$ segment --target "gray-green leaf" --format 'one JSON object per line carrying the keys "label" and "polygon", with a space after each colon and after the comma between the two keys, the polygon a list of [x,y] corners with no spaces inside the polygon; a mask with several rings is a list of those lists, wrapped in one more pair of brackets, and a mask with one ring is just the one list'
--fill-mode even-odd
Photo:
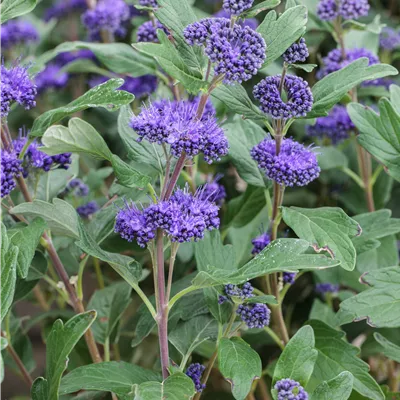
{"label": "gray-green leaf", "polygon": [[37,5],[37,0],[4,0],[1,4],[0,10],[1,18],[1,24],[9,20],[28,13],[32,11]]}
{"label": "gray-green leaf", "polygon": [[375,340],[382,346],[382,352],[386,357],[399,363],[400,363],[400,346],[397,345],[389,340],[378,332],[375,332],[374,335]]}
{"label": "gray-green leaf", "polygon": [[352,391],[353,385],[353,376],[349,371],[344,371],[334,378],[328,381],[325,381],[320,384],[311,395],[310,400],[347,400],[350,396]]}

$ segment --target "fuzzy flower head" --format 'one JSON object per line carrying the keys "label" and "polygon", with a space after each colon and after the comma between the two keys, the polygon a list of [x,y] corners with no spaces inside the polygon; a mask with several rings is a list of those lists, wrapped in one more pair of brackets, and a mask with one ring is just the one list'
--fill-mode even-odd
{"label": "fuzzy flower head", "polygon": [[284,61],[289,64],[294,64],[300,62],[305,62],[308,56],[309,56],[309,52],[304,38],[301,38],[298,43],[294,43],[284,52],[283,57]]}
{"label": "fuzzy flower head", "polygon": [[162,30],[167,34],[169,33],[164,25],[162,25],[158,20],[155,27],[152,21],[147,21],[138,27],[137,34],[137,42],[143,42],[158,43],[157,30],[157,29],[161,29]]}
{"label": "fuzzy flower head", "polygon": [[400,47],[400,31],[394,29],[390,27],[384,27],[380,35],[380,47],[387,50],[394,50]]}
{"label": "fuzzy flower head", "polygon": [[228,84],[240,83],[249,80],[261,67],[265,59],[266,45],[264,40],[259,33],[246,26],[235,25],[231,29],[229,19],[221,18],[207,18],[195,23],[191,24],[185,28],[184,35],[186,40],[189,45],[205,45],[205,52],[214,66],[214,74],[224,76],[224,82]]}
{"label": "fuzzy flower head", "polygon": [[322,117],[317,118],[316,123],[312,125],[307,126],[306,131],[308,136],[323,138],[326,137],[328,138],[335,144],[343,140],[348,138],[355,127],[350,118],[348,114],[345,106],[337,105],[333,107],[328,116]]}
{"label": "fuzzy flower head", "polygon": [[243,322],[245,322],[248,328],[262,328],[269,325],[271,312],[269,308],[265,304],[259,303],[252,304],[240,304],[236,312],[239,315]]}
{"label": "fuzzy flower head", "polygon": [[324,295],[328,293],[337,293],[339,290],[339,285],[327,282],[325,283],[317,283],[315,287],[316,294],[317,293],[321,295]]}
{"label": "fuzzy flower head", "polygon": [[297,274],[294,272],[283,272],[282,277],[282,279],[283,283],[292,284],[295,282],[295,278]]}
{"label": "fuzzy flower head", "polygon": [[0,190],[2,198],[10,194],[12,190],[16,187],[15,177],[19,176],[22,171],[21,165],[22,161],[18,159],[18,155],[13,151],[8,151],[2,148],[1,155],[1,167],[0,176],[1,174],[0,183]]}
{"label": "fuzzy flower head", "polygon": [[317,9],[317,14],[320,19],[327,21],[331,21],[340,16],[344,19],[357,19],[364,16],[368,16],[369,8],[368,0],[341,0],[337,1],[333,0],[320,0]]}
{"label": "fuzzy flower head", "polygon": [[61,70],[60,66],[56,64],[48,64],[44,70],[37,74],[35,78],[35,82],[37,86],[38,94],[48,90],[53,89],[60,89],[66,86],[69,78],[69,74]]}
{"label": "fuzzy flower head", "polygon": [[224,290],[224,295],[220,295],[219,298],[218,303],[221,304],[225,302],[226,301],[231,300],[233,296],[234,297],[238,298],[243,301],[249,298],[254,297],[253,293],[254,289],[250,283],[248,282],[247,282],[240,287],[236,285],[230,284],[225,285]]}
{"label": "fuzzy flower head", "polygon": [[258,167],[265,171],[267,178],[276,181],[279,185],[290,186],[304,186],[308,184],[319,176],[320,170],[315,153],[310,149],[291,139],[283,139],[281,146],[280,153],[276,156],[276,146],[274,140],[266,138],[251,150],[251,156],[258,163]]}
{"label": "fuzzy flower head", "polygon": [[148,107],[143,109],[139,115],[132,118],[130,125],[136,132],[139,136],[139,141],[145,139],[152,143],[156,143],[160,144],[164,143],[170,145],[171,153],[178,158],[184,151],[190,159],[202,152],[206,162],[211,163],[215,160],[220,160],[221,157],[226,155],[228,151],[228,143],[223,131],[219,126],[216,119],[213,115],[204,115],[200,120],[195,118],[197,106],[195,102],[185,101],[176,102],[160,101],[152,104]]}
{"label": "fuzzy flower head", "polygon": [[99,206],[96,201],[89,201],[89,202],[76,208],[77,213],[83,218],[88,218],[90,217],[99,210]]}
{"label": "fuzzy flower head", "polygon": [[64,18],[72,13],[80,13],[83,11],[87,10],[87,4],[86,0],[71,0],[67,1],[63,0],[59,0],[55,5],[51,7],[46,10],[44,20],[48,21],[53,18],[58,18],[56,19]]}
{"label": "fuzzy flower head", "polygon": [[80,197],[84,197],[88,195],[89,193],[89,188],[82,180],[78,178],[74,178],[68,183],[67,188],[67,192],[72,192],[75,196]]}
{"label": "fuzzy flower head", "polygon": [[21,105],[27,110],[36,106],[35,98],[37,93],[37,89],[36,86],[30,78],[27,71],[27,67],[22,66],[15,63],[14,65],[7,69],[3,63],[1,66],[1,117],[7,117],[12,103],[15,102]]}
{"label": "fuzzy flower head", "polygon": [[3,50],[9,49],[14,46],[19,45],[26,45],[30,43],[36,42],[39,38],[38,32],[34,26],[30,22],[22,20],[11,20],[1,26],[1,45]]}
{"label": "fuzzy flower head", "polygon": [[205,370],[205,366],[202,365],[198,363],[190,364],[186,371],[186,375],[192,379],[195,386],[196,392],[200,392],[204,389],[205,389],[206,385],[201,383],[201,379],[202,375]]}
{"label": "fuzzy flower head", "polygon": [[279,380],[275,385],[274,388],[277,392],[277,400],[308,400],[308,393],[304,389],[298,382],[288,378]]}
{"label": "fuzzy flower head", "polygon": [[239,15],[251,8],[253,4],[254,0],[224,0],[223,3],[223,9],[233,15]]}
{"label": "fuzzy flower head", "polygon": [[284,79],[283,88],[286,94],[287,98],[286,102],[283,100],[279,90],[281,79],[281,75],[267,77],[260,82],[253,88],[253,95],[260,103],[260,109],[265,113],[270,115],[274,119],[283,119],[304,117],[311,110],[313,103],[313,96],[308,84],[306,81],[299,77],[291,75],[286,75]]}
{"label": "fuzzy flower head", "polygon": [[207,184],[204,185],[204,190],[201,191],[201,198],[204,199],[209,199],[209,200],[214,202],[218,205],[220,206],[223,202],[226,197],[226,192],[224,186],[222,185],[218,182],[222,175],[217,175],[213,181],[210,177],[208,180]]}
{"label": "fuzzy flower head", "polygon": [[94,9],[87,10],[82,16],[82,21],[88,30],[89,32],[89,36],[94,40],[98,39],[101,31],[106,31],[117,36],[121,37],[126,34],[126,30],[123,26],[124,23],[130,19],[130,9],[124,0],[99,0]]}
{"label": "fuzzy flower head", "polygon": [[253,248],[252,250],[252,254],[257,254],[261,252],[271,241],[271,238],[269,234],[265,232],[256,237],[257,238],[252,239]]}

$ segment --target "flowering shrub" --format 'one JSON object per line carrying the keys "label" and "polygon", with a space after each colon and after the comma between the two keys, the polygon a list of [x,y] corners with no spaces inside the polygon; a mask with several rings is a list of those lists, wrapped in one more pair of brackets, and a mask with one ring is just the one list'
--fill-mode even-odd
{"label": "flowering shrub", "polygon": [[88,0],[50,1],[2,0],[1,7],[2,64],[1,69],[1,307],[0,376],[5,399],[95,399],[174,400],[201,399],[320,400],[397,399],[400,395],[400,270],[399,262],[400,208],[400,91],[398,73],[400,54],[399,11],[391,1],[345,0],[287,1],[273,0]]}

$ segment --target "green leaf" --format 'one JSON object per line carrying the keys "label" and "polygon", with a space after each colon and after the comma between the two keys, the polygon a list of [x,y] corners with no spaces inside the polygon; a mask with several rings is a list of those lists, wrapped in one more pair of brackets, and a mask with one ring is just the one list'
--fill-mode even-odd
{"label": "green leaf", "polygon": [[236,84],[234,85],[222,85],[218,87],[212,91],[212,97],[214,97],[226,105],[230,111],[234,112],[246,118],[257,121],[262,121],[266,119],[266,115],[256,106],[252,102],[243,86]]}
{"label": "green leaf", "polygon": [[18,258],[17,263],[17,267],[18,275],[24,279],[27,277],[29,268],[35,254],[36,248],[38,244],[46,226],[45,222],[42,218],[38,218],[33,221],[27,226],[19,229],[11,238],[11,243],[19,248]]}
{"label": "green leaf", "polygon": [[379,102],[379,114],[367,107],[352,102],[348,107],[348,111],[351,119],[360,132],[357,139],[360,144],[364,148],[386,167],[389,174],[398,181],[400,181],[400,114],[396,112],[391,102],[383,97]]}
{"label": "green leaf", "polygon": [[374,335],[375,340],[382,346],[382,352],[386,357],[399,363],[400,363],[400,346],[397,345],[389,340],[378,332],[375,332]]}
{"label": "green leaf", "polygon": [[253,18],[263,11],[274,8],[280,4],[282,2],[279,0],[267,0],[259,3],[255,5],[251,8],[243,13],[241,15],[242,18]]}
{"label": "green leaf", "polygon": [[58,154],[61,152],[67,152],[82,153],[90,155],[95,158],[108,160],[112,165],[119,183],[128,187],[144,187],[150,180],[150,178],[142,174],[127,164],[116,155],[112,154],[106,143],[100,134],[88,123],[78,118],[72,118],[68,124],[68,128],[58,125],[53,126],[47,129],[42,138],[42,143],[45,145],[42,151],[50,155]]}
{"label": "green leaf", "polygon": [[362,277],[362,282],[372,287],[346,300],[341,303],[339,312],[337,316],[341,325],[354,321],[366,319],[368,324],[375,327],[400,327],[400,267],[393,267],[378,269],[374,271],[365,273]]}
{"label": "green leaf", "polygon": [[308,325],[304,326],[292,337],[280,356],[274,370],[273,385],[278,381],[282,379],[289,378],[298,382],[305,388],[312,374],[316,360],[318,356],[318,351],[314,349],[315,343],[313,329]]}
{"label": "green leaf", "polygon": [[398,114],[400,114],[400,86],[392,84],[391,86],[390,84],[390,101],[391,103],[394,107]]}
{"label": "green leaf", "polygon": [[229,157],[236,167],[241,178],[251,185],[265,188],[264,175],[257,166],[257,162],[251,157],[250,153],[251,149],[267,136],[263,129],[254,123],[254,122],[237,117],[223,125],[224,131],[229,143]]}
{"label": "green leaf", "polygon": [[325,381],[320,384],[311,395],[310,400],[345,400],[349,399],[352,391],[353,385],[353,376],[349,371],[344,371],[334,378],[328,381]]}
{"label": "green leaf", "polygon": [[191,68],[185,62],[174,45],[169,40],[166,34],[162,31],[158,29],[158,36],[160,43],[146,43],[142,42],[133,44],[133,47],[140,52],[150,56],[154,57],[161,67],[172,77],[182,83],[182,84],[189,93],[197,95],[199,91],[207,87],[207,82],[202,79],[202,74],[198,71]]}
{"label": "green leaf", "polygon": [[215,340],[218,336],[218,325],[214,318],[207,315],[200,315],[187,321],[180,322],[175,329],[170,332],[168,336],[168,339],[181,354],[188,357],[195,349],[198,346],[206,340]]}
{"label": "green leaf", "polygon": [[218,361],[219,369],[225,379],[230,382],[232,389],[232,394],[236,400],[244,400],[250,391],[253,381],[260,378],[262,372],[260,356],[242,339],[238,337],[234,337],[230,339],[226,338],[222,338],[218,346]]}
{"label": "green leaf", "polygon": [[305,71],[309,73],[313,71],[317,66],[317,64],[290,64],[290,66],[295,68],[296,69],[304,70]]}
{"label": "green leaf", "polygon": [[32,387],[31,388],[31,394],[32,400],[40,400],[47,399],[48,391],[48,384],[47,380],[42,377],[38,377],[33,383]]}
{"label": "green leaf", "polygon": [[342,268],[350,271],[355,268],[356,256],[356,251],[351,239],[352,237],[360,235],[361,229],[357,222],[346,215],[342,209],[330,207],[323,207],[316,209],[307,209],[295,207],[282,207],[282,213],[283,219],[288,226],[292,228],[298,237],[309,240],[316,252],[327,251],[333,259],[339,260]]}
{"label": "green leaf", "polygon": [[135,51],[128,44],[120,43],[96,43],[75,41],[63,43],[51,50],[41,55],[36,61],[36,65],[32,69],[35,74],[43,69],[45,64],[50,61],[59,54],[65,52],[72,52],[81,49],[88,49],[92,51],[100,62],[107,68],[114,73],[127,75],[137,77],[149,74],[155,74],[157,69],[156,64],[153,59]]}
{"label": "green leaf", "polygon": [[307,8],[304,6],[297,6],[286,10],[277,20],[277,13],[274,11],[270,11],[266,16],[264,20],[257,29],[257,32],[261,34],[267,45],[266,59],[264,65],[268,65],[270,64],[279,57],[298,39],[305,33],[307,21]]}
{"label": "green leaf", "polygon": [[[41,399],[56,400],[60,397],[58,393],[62,375],[66,369],[69,361],[68,356],[77,343],[96,318],[96,311],[89,311],[84,313],[76,315],[64,324],[60,319],[55,322],[50,333],[47,338],[46,365],[46,381],[35,381],[34,388],[37,385],[42,386],[41,391],[47,392],[47,396]],[[42,385],[47,386],[45,390]]]}
{"label": "green leaf", "polygon": [[91,89],[84,94],[67,105],[59,108],[47,111],[35,119],[30,135],[31,136],[42,136],[44,133],[50,126],[66,117],[83,110],[90,108],[102,107],[109,111],[115,111],[123,105],[129,104],[133,101],[134,97],[132,94],[121,90],[115,90],[118,88],[124,83],[123,79],[111,79]]}
{"label": "green leaf", "polygon": [[380,387],[369,374],[369,366],[358,357],[359,349],[343,340],[345,334],[330,327],[320,321],[309,321],[309,323],[314,330],[315,338],[315,346],[319,354],[314,368],[313,377],[320,381],[328,381],[334,378],[339,374],[346,371],[350,372],[354,378],[354,390],[371,400],[384,400],[384,396]]}
{"label": "green leaf", "polygon": [[336,319],[336,315],[335,313],[330,306],[323,302],[317,298],[316,298],[313,303],[310,313],[309,319],[317,319],[334,328],[338,326],[338,323]]}
{"label": "green leaf", "polygon": [[0,337],[0,383],[2,383],[4,379],[4,363],[3,358],[1,353],[8,345],[7,339],[3,337]]}
{"label": "green leaf", "polygon": [[242,227],[250,223],[261,210],[265,207],[266,203],[264,189],[251,186],[248,186],[245,193],[231,200],[227,205],[226,214],[224,214],[224,227]]}
{"label": "green leaf", "polygon": [[87,254],[108,263],[125,281],[135,289],[138,287],[138,283],[142,275],[142,269],[140,264],[132,258],[121,254],[107,252],[100,248],[99,246],[93,238],[87,231],[81,220],[79,220],[79,240],[75,244]]}
{"label": "green leaf", "polygon": [[274,296],[270,295],[258,295],[260,296],[256,296],[246,299],[246,301],[244,302],[252,304],[253,303],[261,303],[266,304],[277,305],[278,303],[278,302]]}
{"label": "green leaf", "polygon": [[369,60],[364,57],[355,61],[343,68],[326,76],[314,85],[312,89],[314,100],[313,107],[310,113],[307,114],[307,118],[314,118],[328,115],[329,110],[343,98],[351,89],[364,81],[376,79],[391,75],[397,75],[397,70],[393,67],[386,64],[377,64],[368,66]]}
{"label": "green leaf", "polygon": [[135,395],[134,400],[178,400],[191,399],[195,393],[195,389],[193,381],[189,377],[182,373],[178,372],[170,376],[161,383],[157,382],[146,382],[139,385],[134,385],[134,391]]}
{"label": "green leaf", "polygon": [[32,11],[37,5],[37,0],[3,0],[1,4],[0,10],[1,18],[1,24],[9,20],[28,13]]}
{"label": "green leaf", "polygon": [[345,154],[341,151],[335,147],[331,146],[324,147],[318,148],[318,152],[317,156],[319,167],[320,165],[321,170],[327,170],[331,169],[347,167],[348,165],[348,160]]}
{"label": "green leaf", "polygon": [[0,323],[7,314],[12,304],[15,290],[17,271],[18,248],[10,243],[6,233],[6,229],[3,223],[1,223],[1,249],[0,282],[1,286],[0,297]]}
{"label": "green leaf", "polygon": [[82,390],[91,390],[112,392],[119,396],[125,396],[132,392],[133,385],[155,380],[161,380],[160,375],[152,371],[144,369],[140,367],[123,361],[119,362],[112,361],[82,366],[75,369],[62,378],[60,389],[60,394],[63,395],[76,392]]}
{"label": "green leaf", "polygon": [[106,340],[110,337],[116,327],[124,312],[130,304],[132,287],[124,282],[118,282],[120,283],[115,283],[103,289],[95,291],[88,304],[87,308],[95,310],[97,313],[97,317],[92,326],[92,331],[94,335],[95,339],[98,343],[105,344]]}
{"label": "green leaf", "polygon": [[264,249],[250,261],[242,267],[235,271],[229,274],[226,269],[221,269],[215,266],[209,266],[203,271],[199,272],[192,282],[194,286],[200,287],[208,287],[231,283],[236,284],[240,284],[263,275],[281,271],[294,272],[304,269],[306,270],[321,269],[327,268],[339,265],[339,261],[334,260],[319,254],[303,254],[310,249],[310,245],[307,241],[299,239],[279,239],[274,241]]}
{"label": "green leaf", "polygon": [[77,238],[78,236],[78,216],[73,206],[63,200],[54,197],[52,204],[41,200],[35,200],[32,202],[19,204],[9,211],[13,214],[22,214],[29,217],[39,217],[44,219],[51,230],[55,234]]}

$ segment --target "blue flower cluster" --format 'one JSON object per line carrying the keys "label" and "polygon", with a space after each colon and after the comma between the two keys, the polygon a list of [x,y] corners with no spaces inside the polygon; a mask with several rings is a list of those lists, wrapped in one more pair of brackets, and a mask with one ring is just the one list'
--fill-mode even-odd
{"label": "blue flower cluster", "polygon": [[323,295],[327,293],[337,293],[339,290],[339,285],[330,283],[317,283],[315,287],[316,294],[317,293]]}
{"label": "blue flower cluster", "polygon": [[158,5],[156,0],[139,0],[139,4],[142,6],[156,8]]}
{"label": "blue flower cluster", "polygon": [[316,123],[312,125],[307,126],[306,131],[308,136],[323,138],[326,137],[328,138],[335,144],[343,140],[348,138],[351,133],[355,128],[355,127],[348,114],[345,106],[337,105],[333,107],[328,116],[322,117],[317,118]]}
{"label": "blue flower cluster", "polygon": [[203,152],[205,162],[211,163],[215,160],[220,160],[221,157],[226,155],[228,151],[228,142],[214,115],[205,114],[200,120],[195,118],[197,106],[195,102],[186,101],[174,102],[169,102],[164,100],[154,103],[143,109],[139,115],[132,118],[130,125],[136,132],[139,136],[139,141],[145,139],[152,143],[164,144],[170,144],[171,152],[175,157],[179,157],[184,151],[189,158],[191,158]]}
{"label": "blue flower cluster", "polygon": [[226,192],[224,186],[222,185],[218,182],[222,175],[217,175],[214,180],[209,180],[206,185],[203,186],[203,190],[200,193],[202,199],[208,199],[213,202],[214,202],[219,206],[221,206],[223,202],[226,197]]}
{"label": "blue flower cluster", "polygon": [[123,25],[131,17],[131,12],[129,7],[124,0],[99,0],[97,3],[95,8],[87,10],[82,16],[82,21],[88,30],[90,38],[93,40],[98,40],[102,31],[108,32],[119,37],[123,37],[126,33],[126,30]]}
{"label": "blue flower cluster", "polygon": [[318,17],[322,20],[331,21],[340,16],[345,19],[357,19],[364,16],[368,16],[369,8],[368,0],[339,0],[339,2],[332,0],[321,0],[318,5],[317,9],[317,13]]}
{"label": "blue flower cluster", "polygon": [[74,178],[69,182],[67,186],[66,191],[70,193],[72,192],[75,196],[80,197],[84,197],[88,195],[89,193],[89,188],[82,180],[78,178]]}
{"label": "blue flower cluster", "polygon": [[296,142],[291,139],[283,139],[281,146],[280,153],[276,156],[276,146],[274,140],[266,138],[251,150],[251,156],[258,164],[259,168],[265,171],[267,177],[280,185],[289,186],[304,186],[308,184],[319,176],[320,170],[315,153],[309,148],[304,147],[302,144]]}
{"label": "blue flower cluster", "polygon": [[10,194],[12,190],[16,187],[15,177],[19,176],[22,171],[21,165],[22,161],[18,159],[18,157],[15,151],[8,151],[2,148],[1,155],[1,161],[0,182],[1,188],[0,190],[2,198]]}
{"label": "blue flower cluster", "polygon": [[214,69],[215,75],[220,75],[224,77],[224,82],[228,84],[240,83],[249,80],[261,67],[265,59],[266,45],[264,40],[261,35],[247,26],[235,25],[230,29],[230,19],[220,18],[207,18],[189,25],[185,28],[184,33],[185,38],[188,44],[200,46],[205,44],[205,52],[211,62],[215,64]]}
{"label": "blue flower cluster", "polygon": [[251,8],[253,4],[254,0],[224,0],[223,3],[223,9],[233,15],[239,15]]}
{"label": "blue flower cluster", "polygon": [[76,208],[77,213],[83,218],[88,218],[92,215],[99,210],[99,206],[96,201],[89,201],[89,202]]}
{"label": "blue flower cluster", "polygon": [[282,56],[284,60],[287,64],[294,64],[300,62],[305,62],[308,56],[309,56],[309,52],[304,38],[301,38],[298,43],[294,43],[284,52]]}
{"label": "blue flower cluster", "polygon": [[201,383],[201,379],[202,375],[205,370],[205,366],[202,365],[198,363],[190,364],[186,371],[186,375],[192,379],[195,386],[196,392],[200,392],[204,389],[205,389],[206,385]]}
{"label": "blue flower cluster", "polygon": [[56,19],[64,18],[72,13],[79,13],[83,11],[87,10],[87,4],[86,0],[71,0],[67,1],[63,0],[59,0],[55,5],[51,7],[46,10],[44,20],[48,21],[53,18],[58,18]]}
{"label": "blue flower cluster", "polygon": [[269,308],[265,304],[259,303],[252,304],[240,304],[236,312],[239,315],[243,322],[245,322],[248,328],[262,328],[269,325],[271,312]]}
{"label": "blue flower cluster", "polygon": [[148,42],[157,43],[158,41],[157,33],[157,29],[161,29],[162,30],[168,35],[168,31],[164,25],[163,25],[158,21],[157,21],[155,26],[152,21],[146,21],[146,22],[139,26],[137,32],[137,42]]}
{"label": "blue flower cluster", "polygon": [[260,103],[260,109],[265,113],[270,115],[274,119],[283,119],[303,117],[311,110],[313,103],[313,96],[310,88],[307,82],[301,78],[293,75],[286,75],[282,87],[286,91],[287,100],[286,102],[282,99],[280,91],[281,75],[266,77],[256,85],[253,90],[253,95]]}
{"label": "blue flower cluster", "polygon": [[37,93],[37,88],[30,78],[27,71],[28,68],[20,65],[16,61],[10,68],[6,68],[4,64],[1,65],[1,117],[7,117],[12,103],[15,102],[19,104],[28,110],[29,109],[36,106],[35,98]]}
{"label": "blue flower cluster", "polygon": [[9,49],[14,46],[23,44],[25,45],[30,43],[35,42],[39,39],[39,35],[36,29],[30,22],[22,20],[11,20],[1,26],[1,45],[3,50]]}
{"label": "blue flower cluster", "polygon": [[390,27],[384,27],[380,35],[380,47],[387,50],[394,50],[400,47],[400,31],[394,29]]}
{"label": "blue flower cluster", "polygon": [[283,284],[284,283],[288,284],[292,284],[296,281],[295,280],[297,274],[294,272],[283,272],[282,277]]}
{"label": "blue flower cluster", "polygon": [[277,391],[277,400],[308,400],[308,394],[301,385],[297,381],[287,378],[286,379],[282,379],[277,382],[274,387]]}
{"label": "blue flower cluster", "polygon": [[153,204],[144,209],[140,210],[132,203],[130,204],[126,203],[124,208],[119,211],[116,218],[115,232],[120,234],[122,238],[131,241],[135,239],[140,246],[144,247],[150,240],[154,239],[156,229],[163,229],[173,242],[190,242],[192,239],[196,241],[203,238],[206,230],[211,230],[219,228],[218,206],[206,199],[202,199],[199,190],[193,196],[186,187],[184,190],[178,189],[175,192],[168,200]]}
{"label": "blue flower cluster", "polygon": [[[27,177],[31,168],[37,169],[41,169],[46,172],[53,168],[68,169],[71,163],[71,153],[64,153],[57,155],[50,156],[40,151],[40,147],[37,142],[32,142],[29,146],[27,150],[24,155],[23,164],[23,176]],[[27,141],[27,137],[21,137],[13,141],[13,146],[17,156],[19,156]],[[21,131],[20,132],[20,136],[22,136]]]}
{"label": "blue flower cluster", "polygon": [[41,93],[47,90],[52,89],[60,89],[66,86],[69,78],[69,74],[63,71],[61,66],[55,63],[51,63],[46,66],[44,70],[39,73],[35,76],[35,81],[37,88],[38,93]]}
{"label": "blue flower cluster", "polygon": [[254,297],[253,293],[254,289],[250,282],[246,282],[246,283],[242,285],[242,287],[236,286],[238,285],[229,284],[225,285],[224,290],[225,295],[220,295],[218,301],[219,304],[222,304],[227,301],[234,297],[240,298],[241,300],[245,300],[249,298]]}
{"label": "blue flower cluster", "polygon": [[265,232],[261,234],[252,240],[253,247],[252,252],[253,255],[256,254],[260,253],[271,241],[271,238],[269,234]]}

